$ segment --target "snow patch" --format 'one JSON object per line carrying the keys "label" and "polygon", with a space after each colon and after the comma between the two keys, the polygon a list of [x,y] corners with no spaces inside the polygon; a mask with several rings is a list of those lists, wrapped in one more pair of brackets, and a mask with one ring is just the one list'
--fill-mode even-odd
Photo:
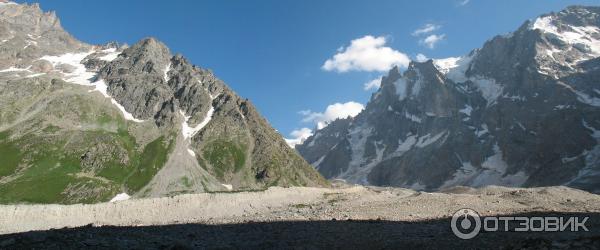
{"label": "snow patch", "polygon": [[443,74],[449,79],[457,83],[464,82],[468,80],[466,77],[466,72],[469,68],[471,62],[474,56],[475,55],[470,55],[472,56],[453,57],[442,59],[434,59],[433,62],[435,67]]}
{"label": "snow patch", "polygon": [[591,126],[584,120],[582,118],[582,124],[584,127],[592,132],[591,136],[596,139],[600,139],[600,130],[598,130]]}
{"label": "snow patch", "polygon": [[487,106],[490,106],[494,104],[499,96],[502,94],[503,90],[503,86],[500,86],[502,85],[496,83],[494,79],[489,78],[485,78],[478,76],[474,77],[472,77],[468,80],[471,80],[478,88],[481,92],[483,97],[487,102]]}
{"label": "snow patch", "polygon": [[527,131],[526,127],[520,122],[516,122],[516,123],[523,131]]}
{"label": "snow patch", "polygon": [[600,33],[600,28],[593,26],[568,26],[569,29],[559,31],[557,26],[553,24],[553,16],[547,16],[543,17],[538,17],[534,22],[530,28],[539,30],[543,33],[551,34],[555,37],[583,52],[587,53],[593,57],[600,55],[600,39],[597,39],[597,33]]}
{"label": "snow patch", "polygon": [[65,81],[77,84],[89,86],[93,86],[92,80],[96,77],[96,72],[87,71],[86,67],[81,62],[84,58],[93,53],[95,51],[88,51],[90,52],[74,53],[67,53],[62,55],[56,56],[44,56],[39,59],[45,60],[51,63],[55,70],[62,65],[68,65],[75,68],[71,72],[67,72],[61,71],[65,76]]}
{"label": "snow patch", "polygon": [[171,63],[169,62],[166,66],[164,70],[164,77],[163,75],[165,82],[168,82],[170,79],[168,75],[168,73],[171,69]]}
{"label": "snow patch", "polygon": [[561,158],[561,161],[563,164],[568,163],[574,161],[583,155],[586,155],[588,151],[586,150],[584,150],[581,154],[571,157],[565,157]]}
{"label": "snow patch", "polygon": [[557,33],[557,27],[552,24],[552,16],[547,16],[543,17],[538,17],[529,28],[532,29],[536,29],[540,30],[544,32],[555,33]]}
{"label": "snow patch", "polygon": [[457,83],[463,83],[470,80],[475,84],[482,94],[482,95],[486,100],[489,106],[495,103],[498,97],[502,94],[503,88],[500,84],[497,84],[495,80],[481,76],[475,76],[467,77],[466,72],[469,68],[472,61],[476,53],[473,53],[472,55],[460,57],[452,57],[444,59],[435,59],[433,62],[437,69],[449,79]]}
{"label": "snow patch", "polygon": [[192,149],[188,148],[187,147],[187,151],[192,157],[196,157],[196,155],[194,151]]}
{"label": "snow patch", "polygon": [[411,114],[405,111],[405,113],[404,113],[406,118],[411,120],[412,121],[417,123],[421,123],[422,121],[419,117],[413,114]]}
{"label": "snow patch", "polygon": [[352,154],[351,155],[351,160],[349,164],[351,166],[358,167],[364,163],[364,158],[363,158],[365,150],[366,142],[371,133],[372,128],[358,127],[348,132],[349,140],[351,147]]}
{"label": "snow patch", "polygon": [[232,191],[233,190],[233,186],[230,184],[220,184],[224,187],[229,191]]}
{"label": "snow patch", "polygon": [[327,155],[324,155],[322,156],[316,161],[312,163],[310,164],[317,169],[319,168],[319,166],[322,162],[326,156]]}
{"label": "snow patch", "polygon": [[482,164],[481,169],[474,166],[469,162],[464,162],[458,154],[455,154],[463,166],[456,170],[451,179],[449,179],[442,184],[439,188],[445,188],[459,185],[480,187],[488,185],[521,186],[527,180],[528,176],[522,170],[512,175],[505,175],[508,166],[502,158],[502,153],[497,144],[493,147],[494,154],[486,159]]}
{"label": "snow patch", "polygon": [[489,131],[488,128],[486,124],[482,124],[482,128],[480,131],[479,128],[476,132],[476,134],[479,138],[480,137],[485,134],[490,132]]}
{"label": "snow patch", "polygon": [[509,96],[508,94],[504,94],[502,97],[506,99],[509,99],[513,101],[521,101],[523,102],[527,100],[526,97],[525,97],[518,95],[513,95]]}
{"label": "snow patch", "polygon": [[120,53],[121,55],[121,52],[117,51],[116,48],[110,48],[102,51],[102,52],[107,53],[107,54],[101,57],[98,57],[98,59],[105,61],[112,61],[117,58]]}
{"label": "snow patch", "polygon": [[121,194],[118,194],[108,202],[112,203],[120,201],[129,200],[131,198],[128,194],[124,193],[119,193]]}
{"label": "snow patch", "polygon": [[493,148],[494,154],[486,159],[482,164],[482,170],[472,182],[471,185],[477,187],[488,185],[516,186],[521,186],[528,178],[523,171],[517,173],[513,175],[505,175],[508,168],[508,164],[503,160],[503,154],[498,145],[496,143]]}
{"label": "snow patch", "polygon": [[375,157],[371,159],[369,163],[365,165],[360,165],[353,168],[349,168],[346,172],[340,175],[341,178],[348,180],[353,183],[357,183],[363,185],[370,185],[368,181],[368,175],[374,167],[380,163],[383,158],[383,154],[386,148],[386,146],[382,144],[382,141],[377,141],[373,143],[376,151],[375,153]]}
{"label": "snow patch", "polygon": [[593,97],[582,92],[581,91],[573,90],[574,92],[577,96],[577,100],[588,105],[596,107],[600,107],[600,98],[594,97]]}
{"label": "snow patch", "polygon": [[32,72],[29,69],[32,67],[30,66],[27,68],[17,68],[13,66],[10,67],[6,69],[0,70],[0,73],[15,72]]}
{"label": "snow patch", "polygon": [[[41,60],[45,60],[51,63],[56,71],[62,65],[69,65],[75,69],[69,72],[60,71],[65,76],[64,80],[71,83],[94,87],[94,90],[99,92],[107,98],[110,98],[111,102],[123,113],[125,119],[139,123],[145,121],[143,120],[137,119],[130,113],[126,111],[124,107],[108,94],[107,89],[108,87],[103,79],[97,79],[97,75],[96,72],[88,71],[84,64],[80,62],[89,55],[96,51],[92,51],[79,53],[68,53],[57,56],[44,56],[39,59]],[[92,80],[96,79],[96,82]]]}
{"label": "snow patch", "polygon": [[420,137],[415,145],[420,148],[426,147],[427,146],[437,141],[444,136],[444,138],[442,142],[445,141],[449,133],[446,131],[442,131],[444,132],[441,132],[432,137],[431,134],[428,134],[424,136]]}
{"label": "snow patch", "polygon": [[213,104],[212,103],[215,97],[211,96],[211,106],[202,122],[197,125],[198,126],[193,127],[189,126],[188,122],[191,117],[192,116],[186,116],[184,112],[180,109],[179,111],[181,115],[185,118],[182,124],[182,133],[185,139],[191,138],[210,122],[214,113],[215,109]]}
{"label": "snow patch", "polygon": [[554,108],[554,110],[560,110],[572,108],[572,106],[570,105],[556,105]]}
{"label": "snow patch", "polygon": [[473,109],[471,105],[465,104],[465,108],[459,110],[460,113],[463,113],[468,116],[471,116],[471,113]]}
{"label": "snow patch", "polygon": [[405,152],[409,150],[416,144],[417,140],[417,139],[416,135],[410,135],[404,140],[400,139],[398,144],[399,144],[395,152],[396,155],[398,155]]}
{"label": "snow patch", "polygon": [[36,74],[31,74],[26,76],[26,78],[32,78],[44,75],[47,73],[34,73]]}
{"label": "snow patch", "polygon": [[31,46],[36,46],[38,45],[37,41],[31,40],[27,39],[29,40],[24,41],[26,42],[26,46],[23,47],[23,49],[25,49]]}

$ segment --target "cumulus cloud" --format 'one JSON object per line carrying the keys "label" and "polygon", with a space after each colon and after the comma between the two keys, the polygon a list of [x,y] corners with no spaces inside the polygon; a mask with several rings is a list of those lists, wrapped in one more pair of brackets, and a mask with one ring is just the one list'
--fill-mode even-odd
{"label": "cumulus cloud", "polygon": [[429,58],[423,54],[422,53],[418,53],[420,54],[417,54],[415,58],[417,62],[424,62],[428,60]]}
{"label": "cumulus cloud", "polygon": [[441,41],[445,38],[445,34],[437,35],[438,34],[433,34],[431,35],[430,35],[421,40],[420,39],[420,44],[424,45],[425,46],[430,49],[434,49],[437,43]]}
{"label": "cumulus cloud", "polygon": [[351,71],[386,71],[395,65],[402,67],[407,67],[410,61],[407,55],[403,53],[386,46],[386,38],[382,36],[378,37],[368,35],[351,41],[351,44],[347,47],[342,47],[338,49],[338,53],[328,60],[322,65],[322,69],[328,71],[346,72]]}
{"label": "cumulus cloud", "polygon": [[436,25],[431,23],[427,23],[422,27],[416,30],[411,34],[414,36],[418,36],[427,34],[433,32],[437,30],[442,27],[440,25]]}
{"label": "cumulus cloud", "polygon": [[367,91],[373,89],[377,89],[379,88],[381,83],[382,77],[379,77],[377,78],[365,83],[364,84],[363,86],[365,91]]}
{"label": "cumulus cloud", "polygon": [[286,143],[290,146],[290,147],[295,148],[296,145],[301,144],[309,137],[313,134],[311,129],[307,128],[300,128],[302,129],[293,130],[289,135],[293,137],[291,138],[285,138]]}
{"label": "cumulus cloud", "polygon": [[321,129],[331,122],[339,118],[353,117],[360,113],[364,108],[362,104],[352,101],[344,103],[335,103],[328,106],[324,112],[315,112],[308,110],[298,112],[305,117],[301,120],[304,122],[309,122],[314,123],[317,127],[317,129]]}

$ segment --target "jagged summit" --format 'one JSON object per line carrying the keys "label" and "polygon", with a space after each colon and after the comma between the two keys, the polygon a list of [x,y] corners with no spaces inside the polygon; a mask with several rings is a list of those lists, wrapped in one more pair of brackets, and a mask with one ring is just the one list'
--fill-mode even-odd
{"label": "jagged summit", "polygon": [[2,53],[0,53],[0,68],[6,68],[11,66],[15,66],[21,68],[27,65],[31,65],[31,61],[46,55],[54,55],[63,54],[67,51],[75,51],[88,50],[89,46],[82,43],[63,30],[61,26],[58,18],[54,12],[43,12],[40,8],[38,4],[18,4],[10,2],[0,5],[0,44],[2,47]]}
{"label": "jagged summit", "polygon": [[600,193],[600,162],[596,156],[600,146],[597,131],[600,126],[600,87],[598,81],[600,38],[600,7],[573,6],[559,12],[547,14],[526,22],[514,32],[490,39],[481,48],[461,57],[414,62],[402,73],[395,67],[383,78],[381,86],[360,114],[344,122],[345,126],[329,126],[317,131],[301,145],[297,146],[298,151],[327,178],[342,178],[354,183],[397,186],[431,190],[459,185],[474,186],[494,185],[521,186],[568,185]]}

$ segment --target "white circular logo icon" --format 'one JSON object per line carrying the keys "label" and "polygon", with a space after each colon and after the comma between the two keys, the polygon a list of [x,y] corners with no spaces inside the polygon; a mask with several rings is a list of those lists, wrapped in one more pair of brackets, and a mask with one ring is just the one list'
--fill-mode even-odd
{"label": "white circular logo icon", "polygon": [[469,208],[465,208],[457,211],[453,214],[451,222],[451,227],[454,234],[458,237],[462,239],[471,239],[478,235],[481,229],[481,220],[479,214],[475,211]]}

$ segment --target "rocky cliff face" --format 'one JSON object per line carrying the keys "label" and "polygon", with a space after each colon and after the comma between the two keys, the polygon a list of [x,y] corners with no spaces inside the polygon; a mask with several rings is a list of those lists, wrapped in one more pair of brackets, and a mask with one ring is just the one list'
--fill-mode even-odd
{"label": "rocky cliff face", "polygon": [[341,178],[352,182],[432,190],[459,185],[474,186],[494,185],[523,186],[567,185],[600,193],[599,129],[600,122],[600,8],[574,6],[557,13],[552,13],[524,23],[516,32],[490,39],[480,48],[463,57],[414,62],[402,73],[395,67],[383,79],[380,89],[374,94],[363,112],[352,119],[336,121],[307,139],[297,150],[327,178]]}
{"label": "rocky cliff face", "polygon": [[287,186],[316,186],[327,185],[326,181],[284,142],[282,138],[257,111],[250,101],[239,97],[210,71],[191,64],[182,55],[173,55],[164,44],[150,37],[130,46],[113,43],[101,46],[88,45],[75,39],[62,29],[55,14],[42,12],[38,5],[23,5],[12,3],[0,3],[0,156],[0,203],[18,202],[67,203],[108,201],[120,192],[139,197],[169,195],[194,192],[261,189],[272,185]]}

